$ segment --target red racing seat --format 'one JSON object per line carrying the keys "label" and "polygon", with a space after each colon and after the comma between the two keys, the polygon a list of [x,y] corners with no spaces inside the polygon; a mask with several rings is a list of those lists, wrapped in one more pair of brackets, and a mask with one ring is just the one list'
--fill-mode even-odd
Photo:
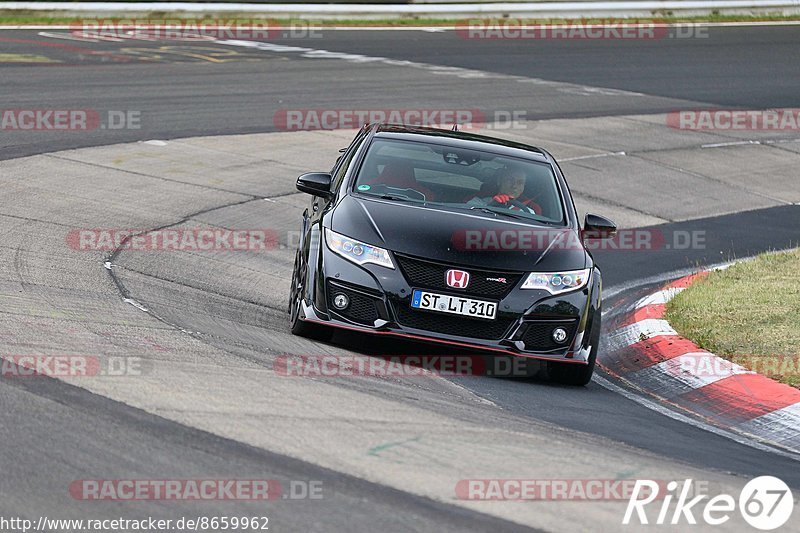
{"label": "red racing seat", "polygon": [[432,200],[434,196],[434,192],[418,182],[414,176],[414,169],[412,165],[404,162],[395,161],[384,166],[379,176],[367,182],[368,184],[373,185],[380,184],[399,189],[411,189],[419,192],[425,195],[426,200]]}

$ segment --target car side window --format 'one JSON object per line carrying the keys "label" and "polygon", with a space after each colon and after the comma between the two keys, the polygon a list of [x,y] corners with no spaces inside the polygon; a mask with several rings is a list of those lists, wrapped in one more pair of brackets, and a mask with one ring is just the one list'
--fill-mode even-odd
{"label": "car side window", "polygon": [[339,189],[350,165],[362,142],[368,133],[368,130],[364,129],[359,134],[344,154],[340,158],[333,171],[331,187],[331,191],[335,191]]}

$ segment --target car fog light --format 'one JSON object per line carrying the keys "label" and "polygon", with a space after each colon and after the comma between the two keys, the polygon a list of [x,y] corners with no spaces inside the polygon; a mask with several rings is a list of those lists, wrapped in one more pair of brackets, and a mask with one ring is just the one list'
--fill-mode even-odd
{"label": "car fog light", "polygon": [[346,309],[349,304],[349,299],[344,293],[339,293],[334,296],[333,303],[336,308],[340,310]]}
{"label": "car fog light", "polygon": [[565,342],[567,338],[567,332],[564,328],[558,327],[552,331],[552,337],[554,341],[560,344]]}

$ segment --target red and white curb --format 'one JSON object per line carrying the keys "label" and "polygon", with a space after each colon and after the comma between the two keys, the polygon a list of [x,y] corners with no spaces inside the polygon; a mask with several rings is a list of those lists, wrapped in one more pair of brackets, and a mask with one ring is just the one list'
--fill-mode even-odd
{"label": "red and white curb", "polygon": [[664,318],[666,303],[699,278],[706,276],[709,272],[701,272],[681,278],[642,298],[630,305],[615,321],[615,329],[608,337],[609,343],[600,363],[604,370],[643,392],[660,400],[701,417],[708,423],[720,428],[734,431],[800,454],[800,390],[780,383],[710,353],[679,335]]}

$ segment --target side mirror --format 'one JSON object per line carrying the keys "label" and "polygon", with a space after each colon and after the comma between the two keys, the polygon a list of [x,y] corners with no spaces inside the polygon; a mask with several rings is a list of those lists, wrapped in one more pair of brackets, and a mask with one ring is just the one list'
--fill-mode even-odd
{"label": "side mirror", "polygon": [[324,198],[331,198],[333,194],[330,189],[332,178],[330,173],[316,172],[302,174],[297,180],[296,186],[299,191]]}
{"label": "side mirror", "polygon": [[584,239],[604,239],[612,237],[616,234],[617,230],[616,224],[607,218],[593,214],[587,214],[585,218],[583,231],[582,235]]}

